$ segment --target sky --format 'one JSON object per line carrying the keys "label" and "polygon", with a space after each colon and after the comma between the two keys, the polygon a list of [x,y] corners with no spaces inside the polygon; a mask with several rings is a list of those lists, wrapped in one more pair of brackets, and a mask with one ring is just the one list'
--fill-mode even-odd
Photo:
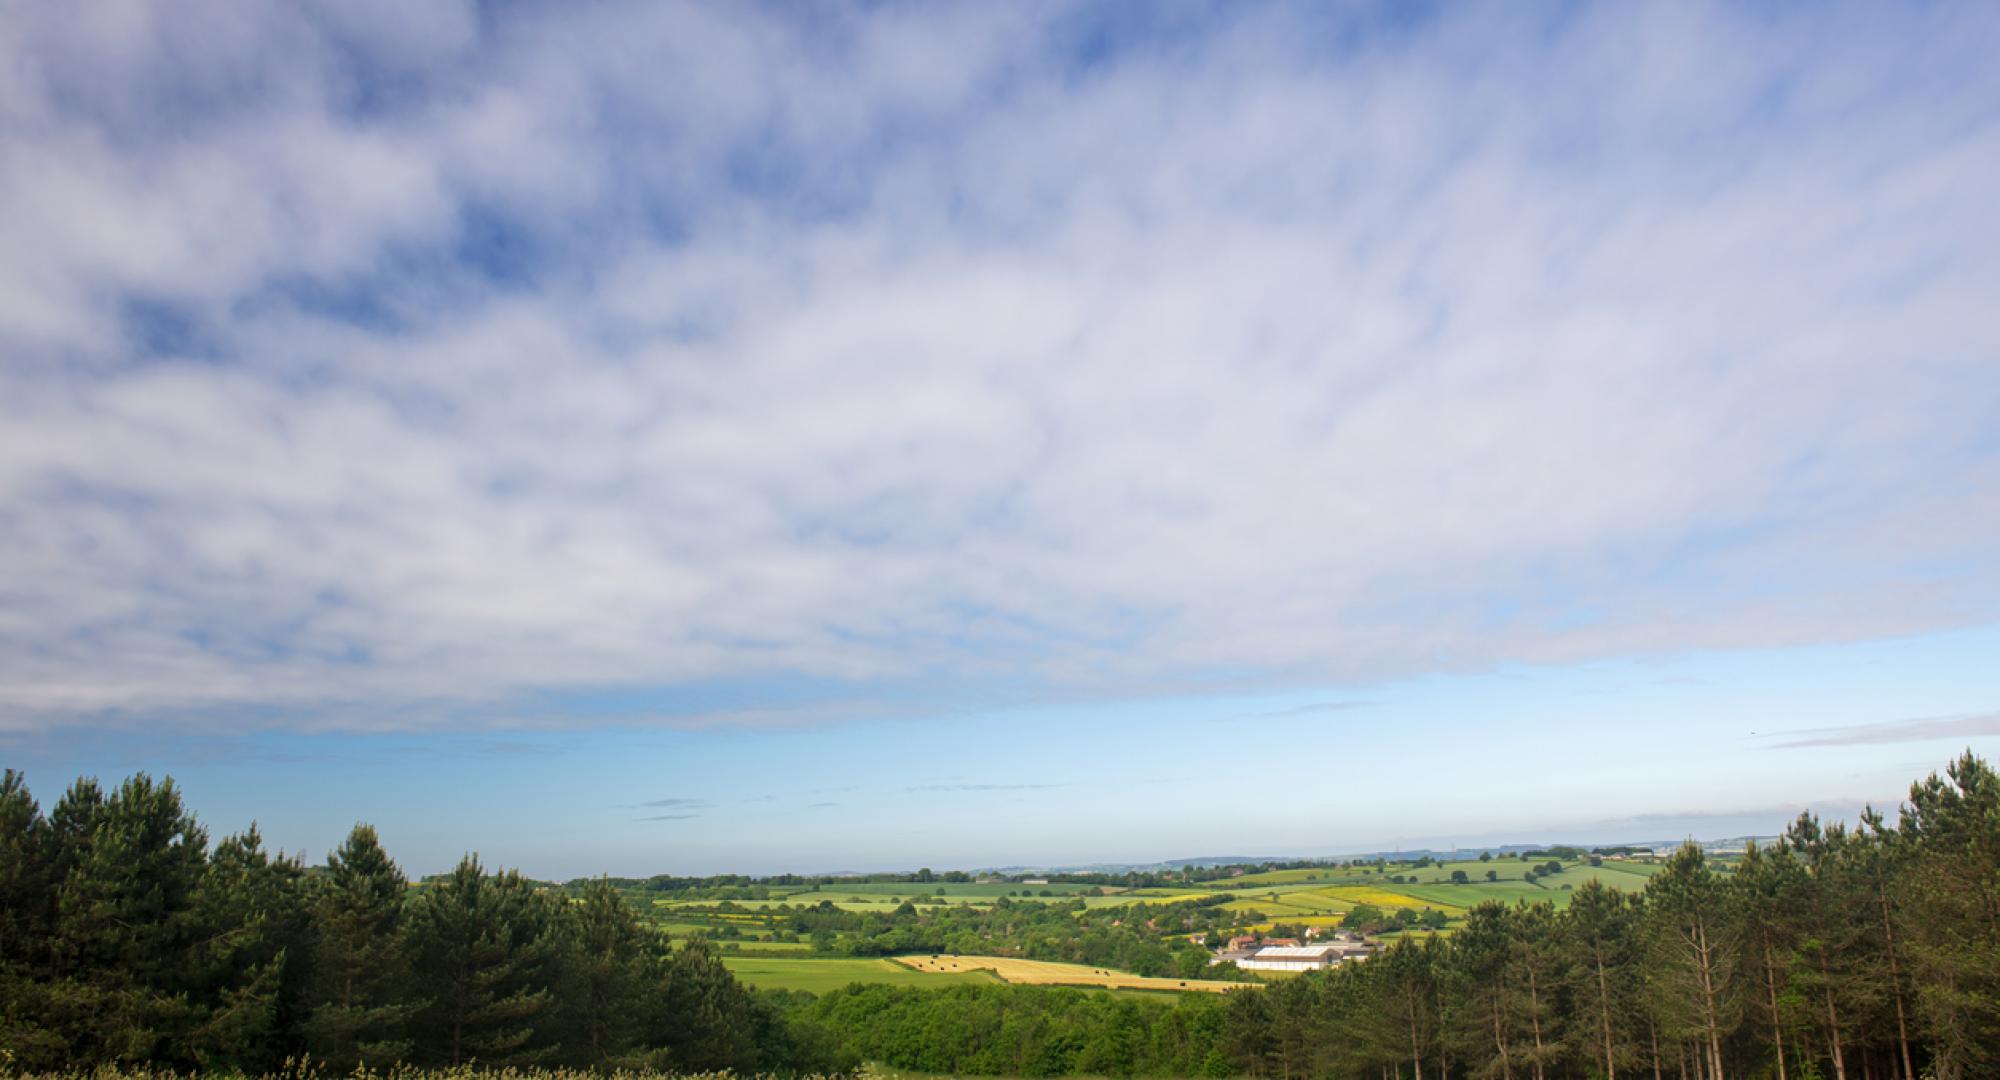
{"label": "sky", "polygon": [[538,876],[1030,865],[1771,832],[1804,807],[1850,819],[1966,749],[2000,754],[2000,68],[2000,10],[1989,4],[908,4],[311,2],[257,6],[192,1],[0,6],[0,755],[50,805],[75,776],[172,775],[216,835],[258,823],[268,843],[318,859],[364,819],[412,873],[440,872],[467,851]]}

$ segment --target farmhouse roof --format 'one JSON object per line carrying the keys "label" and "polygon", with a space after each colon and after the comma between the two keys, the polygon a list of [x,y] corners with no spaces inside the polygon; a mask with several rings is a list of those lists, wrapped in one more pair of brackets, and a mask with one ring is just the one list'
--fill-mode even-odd
{"label": "farmhouse roof", "polygon": [[1257,951],[1255,958],[1262,960],[1278,960],[1285,959],[1312,960],[1338,954],[1342,951],[1338,946],[1322,945],[1307,946],[1291,945],[1271,945]]}

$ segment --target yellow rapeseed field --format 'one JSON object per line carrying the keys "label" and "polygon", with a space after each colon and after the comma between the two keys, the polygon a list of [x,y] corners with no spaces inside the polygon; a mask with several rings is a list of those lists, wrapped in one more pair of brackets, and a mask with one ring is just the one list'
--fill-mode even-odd
{"label": "yellow rapeseed field", "polygon": [[1281,920],[1272,920],[1260,923],[1244,925],[1241,929],[1247,932],[1270,933],[1277,925],[1334,928],[1340,927],[1345,916],[1339,915],[1305,915],[1301,916],[1287,916]]}
{"label": "yellow rapeseed field", "polygon": [[1348,904],[1369,904],[1379,908],[1388,909],[1408,908],[1419,909],[1430,907],[1449,909],[1449,905],[1421,900],[1402,894],[1370,886],[1331,886],[1315,892]]}
{"label": "yellow rapeseed field", "polygon": [[897,956],[894,961],[919,971],[938,973],[989,970],[1009,984],[1095,986],[1117,989],[1226,992],[1254,984],[1237,983],[1209,980],[1144,977],[1108,969],[1072,964],[1001,957],[939,955]]}

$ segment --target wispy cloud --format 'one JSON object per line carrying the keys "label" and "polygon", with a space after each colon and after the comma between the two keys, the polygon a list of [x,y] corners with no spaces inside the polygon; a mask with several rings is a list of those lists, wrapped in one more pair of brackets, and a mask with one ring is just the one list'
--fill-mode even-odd
{"label": "wispy cloud", "polygon": [[909,786],[905,790],[911,792],[986,792],[1048,790],[1069,786],[1061,783],[938,783]]}
{"label": "wispy cloud", "polygon": [[679,813],[677,814],[665,814],[635,818],[634,821],[645,822],[685,820],[695,818],[700,815],[692,813]]}
{"label": "wispy cloud", "polygon": [[808,804],[808,808],[816,809],[823,808],[831,808],[840,805],[839,803],[830,801],[822,801]]}
{"label": "wispy cloud", "polygon": [[1783,740],[1769,745],[1765,749],[1780,749],[1969,739],[2000,736],[2000,712],[1906,719],[1888,722],[1775,733],[1765,737]]}
{"label": "wispy cloud", "polygon": [[1338,713],[1375,707],[1381,703],[1370,700],[1343,700],[1303,704],[1292,707],[1247,715],[1229,719],[1252,721],[1283,720],[1317,715]]}
{"label": "wispy cloud", "polygon": [[636,805],[651,808],[688,808],[692,809],[709,808],[714,804],[708,799],[688,797],[668,797],[644,802]]}
{"label": "wispy cloud", "polygon": [[661,712],[652,721],[740,726],[850,723],[940,686],[1084,700],[1213,686],[1318,687],[1488,665],[1885,636],[2000,616],[2000,467],[1997,172],[2000,26],[1979,4],[1585,7],[1548,19],[1459,5],[1386,27],[1371,6],[1225,4],[1198,18],[1018,5],[853,5],[807,19],[780,5],[610,3],[560,12],[531,5],[238,5],[192,0],[78,19],[66,5],[14,5],[5,16],[0,220],[0,728],[560,726],[565,695],[800,674],[839,688],[780,706]]}
{"label": "wispy cloud", "polygon": [[561,747],[538,743],[482,741],[472,742],[454,740],[440,743],[416,743],[399,746],[394,752],[405,756],[463,759],[470,758],[553,757],[565,753]]}
{"label": "wispy cloud", "polygon": [[1830,798],[1809,803],[1786,803],[1726,809],[1698,809],[1655,812],[1547,827],[1539,834],[1546,843],[1562,837],[1582,838],[1589,842],[1640,841],[1669,841],[1690,838],[1707,841],[1754,835],[1763,836],[1777,835],[1803,812],[1810,811],[1828,821],[1856,822],[1864,809],[1871,805],[1886,810],[1892,819],[1898,802],[1893,798],[1876,801],[1853,798]]}

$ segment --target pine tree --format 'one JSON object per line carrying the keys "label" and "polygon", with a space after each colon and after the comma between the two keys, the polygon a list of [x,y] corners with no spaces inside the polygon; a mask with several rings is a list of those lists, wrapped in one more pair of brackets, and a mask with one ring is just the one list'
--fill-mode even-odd
{"label": "pine tree", "polygon": [[1238,1075],[1265,1076],[1277,1053],[1277,1041],[1271,1001],[1263,994],[1236,995],[1228,1003],[1229,1020],[1222,1048],[1233,1067],[1232,1073]]}
{"label": "pine tree", "polygon": [[315,934],[311,967],[310,1012],[305,1028],[314,1057],[341,1071],[384,1066],[408,1057],[413,1046],[406,1029],[417,1008],[404,926],[407,879],[381,846],[374,827],[357,823],[338,850],[328,855],[325,872],[314,878],[310,898]]}
{"label": "pine tree", "polygon": [[261,837],[254,824],[247,832],[222,839],[212,851],[196,901],[200,937],[187,961],[197,981],[197,996],[209,1008],[194,1036],[194,1054],[206,1069],[238,1069],[252,1074],[275,1070],[285,1058],[302,1050],[296,1030],[301,1010],[308,936],[308,917],[301,885],[304,869],[297,858],[273,857],[263,849]]}
{"label": "pine tree", "polygon": [[35,944],[44,939],[51,918],[52,893],[48,860],[48,827],[20,772],[8,768],[0,777],[0,965],[26,965],[36,958]]}
{"label": "pine tree", "polygon": [[1785,1035],[1789,1020],[1787,1003],[1792,981],[1794,960],[1801,929],[1798,922],[1807,901],[1807,881],[1803,867],[1783,843],[1767,850],[1751,840],[1727,883],[1731,910],[1732,947],[1755,990],[1750,997],[1761,1028],[1775,1052],[1776,1080],[1787,1080],[1787,1047]]}
{"label": "pine tree", "polygon": [[1440,1021],[1439,998],[1442,948],[1435,937],[1419,942],[1408,936],[1397,939],[1381,955],[1369,961],[1369,969],[1380,972],[1377,999],[1386,1034],[1398,1042],[1402,1060],[1411,1063],[1416,1080],[1424,1080],[1430,1064],[1429,1075],[1441,1078],[1448,1074],[1437,1062]]}
{"label": "pine tree", "polygon": [[9,768],[0,777],[0,1046],[8,1049],[13,1066],[29,1069],[55,1068],[62,1064],[65,1043],[60,1034],[48,1029],[42,981],[47,975],[48,956],[46,942],[53,918],[53,887],[48,824],[26,786],[23,775]]}
{"label": "pine tree", "polygon": [[[1324,1076],[1319,1049],[1322,1042],[1322,1024],[1314,982],[1295,980],[1284,985],[1285,992],[1275,996],[1277,1027],[1275,1057],[1280,1078]],[[1079,1063],[1083,1071],[1100,1072],[1115,1075],[1129,1075],[1133,1063],[1129,1052],[1119,1055],[1097,1054]],[[1120,1002],[1121,1008],[1132,1009],[1131,1002]]]}
{"label": "pine tree", "polygon": [[[104,811],[104,795],[95,779],[78,779],[65,793],[47,816],[45,835],[48,880],[52,889],[58,889],[87,857],[96,831],[98,821]],[[53,912],[54,897],[52,893],[51,902]]]}
{"label": "pine tree", "polygon": [[657,1062],[681,1072],[736,1070],[749,1071],[756,1069],[756,1048],[747,1036],[752,1010],[747,992],[723,964],[719,953],[702,937],[695,936],[655,964],[653,991],[649,995],[648,1044],[663,1051]]}
{"label": "pine tree", "polygon": [[1634,1061],[1629,1023],[1635,1008],[1636,943],[1634,939],[1637,908],[1628,897],[1593,879],[1576,889],[1563,921],[1564,944],[1569,954],[1571,1000],[1577,1004],[1573,1027],[1579,1047],[1588,1047],[1585,1056],[1607,1080],[1616,1080],[1619,1065]]}
{"label": "pine tree", "polygon": [[1807,811],[1788,828],[1782,842],[1798,857],[1806,875],[1802,895],[1795,901],[1801,932],[1796,944],[1799,966],[1795,979],[1806,1001],[1806,1010],[1814,1031],[1826,1045],[1834,1080],[1848,1080],[1849,1049],[1862,1032],[1866,997],[1861,976],[1868,958],[1865,910],[1857,911],[1853,900],[1859,886],[1846,871],[1847,829],[1837,824],[1828,828]]}
{"label": "pine tree", "polygon": [[1446,1021],[1456,1048],[1465,1059],[1491,1063],[1480,1073],[1511,1080],[1520,1064],[1516,1030],[1519,991],[1513,981],[1512,934],[1508,908],[1498,901],[1485,901],[1472,909],[1463,928],[1452,938],[1451,963],[1446,967],[1447,995]]}
{"label": "pine tree", "polygon": [[1646,924],[1647,996],[1663,1022],[1664,1035],[1697,1043],[1707,1076],[1724,1076],[1723,1040],[1734,1031],[1740,1015],[1740,997],[1736,984],[1738,959],[1728,947],[1724,893],[1699,846],[1691,842],[1684,844],[1647,885]]}
{"label": "pine tree", "polygon": [[51,823],[59,844],[57,864],[69,868],[57,891],[57,916],[53,939],[56,981],[50,988],[52,1010],[63,1017],[76,1060],[185,1064],[197,1064],[193,1035],[203,1017],[189,960],[200,931],[195,899],[206,868],[207,834],[185,810],[172,780],[156,784],[143,773],[129,779],[98,805],[94,785],[79,784],[59,805]]}
{"label": "pine tree", "polygon": [[617,891],[602,879],[587,885],[579,902],[569,907],[561,923],[562,988],[559,1007],[572,1062],[596,1067],[619,1063],[632,1051],[641,1032],[640,1001],[648,964],[655,959],[648,937]]}
{"label": "pine tree", "polygon": [[1508,913],[1509,960],[1515,988],[1514,1001],[1527,1038],[1525,1054],[1536,1080],[1546,1080],[1551,1065],[1560,1057],[1565,1027],[1562,1011],[1558,1007],[1558,995],[1566,976],[1564,957],[1558,941],[1558,915],[1551,903],[1543,902],[1516,907]]}
{"label": "pine tree", "polygon": [[1885,1004],[1880,1036],[1866,1041],[1888,1043],[1902,1080],[1916,1080],[1913,1044],[1916,1034],[1915,988],[1912,980],[1907,921],[1903,900],[1912,846],[1871,807],[1861,814],[1861,826],[1843,852],[1844,878],[1851,884],[1841,899],[1858,924],[1869,928],[1862,942],[1869,945],[1866,986],[1869,996]]}
{"label": "pine tree", "polygon": [[455,1066],[475,1061],[490,1066],[533,1064],[551,1054],[537,1037],[537,1026],[548,1009],[551,996],[546,984],[549,917],[545,905],[535,898],[531,885],[514,872],[486,876],[475,857],[467,855],[448,877],[428,886],[410,912],[409,931],[423,995],[429,1002],[418,1018],[418,1057]]}
{"label": "pine tree", "polygon": [[1935,1049],[1933,1064],[1940,1080],[2000,1074],[2000,777],[1968,750],[1942,777],[1935,774],[1914,786],[1898,830],[1915,851],[1906,876],[1904,895],[1911,912],[1911,952],[1917,968],[1920,1001]]}
{"label": "pine tree", "polygon": [[[52,1069],[99,1060],[103,1053],[91,1043],[84,1023],[100,995],[82,980],[78,966],[66,957],[58,936],[58,894],[63,884],[88,855],[104,805],[103,792],[95,780],[79,779],[62,796],[38,828],[40,868],[30,876],[44,895],[30,924],[40,927],[37,936],[20,939],[17,948],[25,960],[25,973],[16,982],[17,989],[0,998],[0,1015],[6,1015],[17,1067]],[[19,788],[15,802],[26,796],[25,788]]]}

